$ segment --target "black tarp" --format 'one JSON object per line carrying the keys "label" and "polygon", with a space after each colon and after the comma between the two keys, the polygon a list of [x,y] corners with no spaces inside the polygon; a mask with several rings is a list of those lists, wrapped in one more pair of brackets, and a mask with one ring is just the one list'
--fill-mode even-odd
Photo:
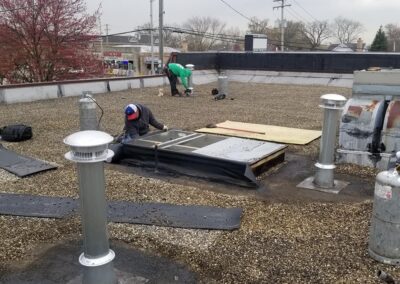
{"label": "black tarp", "polygon": [[77,209],[78,205],[75,199],[64,197],[55,197],[31,195],[19,194],[12,194],[0,193],[0,214],[6,215],[23,216],[32,217],[63,218],[73,213]]}
{"label": "black tarp", "polygon": [[110,221],[115,222],[139,224],[162,226],[171,227],[197,229],[234,230],[239,228],[241,219],[242,208],[222,208],[207,206],[186,205],[188,206],[159,203],[136,203],[120,201],[121,202],[110,202],[108,214]]}
{"label": "black tarp", "polygon": [[46,163],[46,162],[29,157],[21,155],[13,151],[7,149],[0,144],[0,168],[8,171],[20,177],[24,177],[30,175],[40,172],[58,168],[56,166]]}
{"label": "black tarp", "polygon": [[[139,224],[181,228],[200,229],[231,230],[239,228],[241,220],[242,208],[223,208],[207,206],[187,205],[179,205],[163,203],[139,203],[124,201],[112,201],[108,203],[108,220],[113,222]],[[32,217],[53,218],[63,218],[68,216],[77,212],[79,207],[79,200],[66,197],[55,197],[31,195],[19,194],[12,194],[0,193],[0,214],[6,215]]]}
{"label": "black tarp", "polygon": [[193,153],[178,152],[165,149],[158,149],[157,151],[153,148],[131,144],[123,144],[119,151],[122,158],[119,162],[123,164],[150,168],[152,169],[176,173],[189,176],[204,178],[209,180],[234,184],[250,188],[256,188],[258,185],[256,178],[248,164],[244,162],[231,161],[214,157],[205,156]]}

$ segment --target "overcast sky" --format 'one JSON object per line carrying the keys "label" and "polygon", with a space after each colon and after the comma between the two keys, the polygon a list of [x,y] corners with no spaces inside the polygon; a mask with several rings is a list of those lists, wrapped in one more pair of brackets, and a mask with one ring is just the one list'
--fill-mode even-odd
{"label": "overcast sky", "polygon": [[[339,16],[358,21],[364,25],[366,32],[361,36],[367,44],[371,43],[380,25],[385,25],[389,23],[400,24],[400,0],[285,0],[291,6],[285,9],[285,19],[290,20],[308,22],[316,20],[331,20]],[[195,16],[201,17],[208,16],[216,18],[226,23],[228,27],[237,27],[245,32],[248,22],[247,18],[256,17],[260,19],[268,19],[272,26],[280,16],[280,11],[273,9],[278,3],[271,0],[164,0],[164,8],[165,12],[164,21],[165,25],[181,24],[188,19]],[[105,25],[109,24],[109,34],[131,30],[142,24],[150,22],[150,0],[87,0],[88,12],[93,12],[101,5],[101,20],[103,28],[103,34],[105,34]],[[153,7],[154,26],[158,26],[158,8],[159,0],[154,0]],[[240,13],[238,13],[222,2],[227,3]]]}

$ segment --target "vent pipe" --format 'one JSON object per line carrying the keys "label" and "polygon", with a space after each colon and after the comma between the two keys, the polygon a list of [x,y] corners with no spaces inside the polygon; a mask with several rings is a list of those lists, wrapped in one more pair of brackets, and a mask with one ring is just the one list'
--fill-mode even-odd
{"label": "vent pipe", "polygon": [[337,94],[326,94],[321,96],[321,103],[319,106],[324,109],[324,117],[321,141],[320,144],[320,151],[318,161],[315,165],[316,169],[316,173],[314,177],[308,178],[298,185],[297,186],[299,187],[317,190],[332,193],[339,193],[339,191],[348,185],[348,183],[336,180],[334,180],[334,168],[335,170],[334,157],[337,129],[338,127],[339,115],[346,102],[346,98]]}
{"label": "vent pipe", "polygon": [[339,116],[340,113],[346,102],[346,98],[340,95],[334,94],[327,94],[322,96],[321,97],[321,102],[320,107],[324,109],[324,118],[319,157],[318,161],[315,165],[317,169],[314,180],[315,186],[323,188],[334,188],[334,158],[336,138]]}
{"label": "vent pipe", "polygon": [[219,94],[224,94],[222,95],[228,96],[228,77],[226,75],[222,74],[219,76],[218,77],[218,88]]}
{"label": "vent pipe", "polygon": [[98,124],[96,112],[96,106],[97,108],[96,102],[91,95],[90,92],[83,92],[82,97],[79,101],[80,124],[80,129],[81,131],[88,130],[97,130],[98,128]]}
{"label": "vent pipe", "polygon": [[117,283],[113,267],[113,260],[116,254],[109,247],[109,243],[107,229],[107,205],[105,195],[104,161],[111,158],[114,153],[108,149],[108,144],[113,141],[113,137],[106,133],[99,131],[88,130],[75,133],[65,138],[64,143],[70,147],[70,152],[66,153],[64,158],[77,163],[80,197],[83,234],[83,252],[79,257],[79,262],[83,267],[83,274],[82,283],[89,284],[113,284]]}

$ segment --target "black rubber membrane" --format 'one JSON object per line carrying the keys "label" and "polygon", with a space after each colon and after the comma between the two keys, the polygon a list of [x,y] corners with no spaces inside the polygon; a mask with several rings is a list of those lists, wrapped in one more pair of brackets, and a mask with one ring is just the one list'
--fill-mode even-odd
{"label": "black rubber membrane", "polygon": [[[239,228],[241,220],[242,208],[222,208],[206,206],[198,206],[192,205],[188,206],[159,203],[138,203],[123,201],[109,202],[108,216],[109,221],[113,222],[139,224],[183,228],[201,229],[232,230]],[[65,197],[53,197],[2,193],[0,196],[0,214],[7,215],[34,217],[63,218],[78,211],[79,205],[79,200]]]}
{"label": "black rubber membrane", "polygon": [[40,196],[17,194],[12,194],[0,193],[0,214],[5,215],[23,216],[32,217],[61,218],[63,218],[73,213],[78,207],[78,203],[75,199],[64,197],[56,197]]}
{"label": "black rubber membrane", "polygon": [[28,176],[36,173],[53,169],[56,169],[57,167],[39,160],[29,157],[21,155],[13,151],[7,149],[0,144],[0,168],[12,173],[20,177]]}
{"label": "black rubber membrane", "polygon": [[143,204],[121,201],[123,202],[110,202],[108,216],[110,221],[115,222],[141,224],[181,228],[204,229],[227,230],[233,230],[239,228],[241,219],[242,208],[222,208],[206,206],[185,206],[169,204],[155,203],[143,203]]}
{"label": "black rubber membrane", "polygon": [[[249,163],[230,160],[197,154],[189,150],[185,149],[185,145],[173,146],[168,148],[155,148],[153,143],[145,139],[153,139],[168,146],[169,141],[161,141],[158,132],[154,132],[130,142],[121,144],[111,144],[110,149],[114,151],[115,155],[112,161],[114,163],[145,168],[149,168],[158,171],[202,178],[207,180],[233,184],[248,188],[258,188],[258,183]],[[225,139],[227,138],[209,135],[213,139]],[[200,146],[194,144],[195,142],[191,140],[191,146]]]}

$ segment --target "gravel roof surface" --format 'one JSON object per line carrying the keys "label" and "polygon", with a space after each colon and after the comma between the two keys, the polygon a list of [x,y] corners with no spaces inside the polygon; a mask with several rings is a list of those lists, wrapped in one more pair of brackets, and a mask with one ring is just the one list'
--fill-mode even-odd
{"label": "gravel roof surface", "polygon": [[[106,166],[107,197],[112,200],[205,205],[227,207],[242,207],[244,212],[240,229],[232,232],[220,231],[193,230],[122,224],[109,224],[110,239],[123,241],[134,247],[181,262],[197,273],[201,283],[377,283],[376,270],[381,269],[400,278],[400,272],[396,268],[380,264],[369,257],[367,252],[368,230],[372,209],[372,199],[356,202],[335,202],[261,199],[251,195],[216,191],[203,180],[187,184],[119,171],[116,167]],[[337,93],[349,97],[351,89],[315,86],[269,85],[230,83],[230,99],[214,102],[209,94],[215,84],[196,86],[196,97],[158,97],[158,88],[149,88],[94,96],[104,110],[101,124],[103,130],[113,135],[119,134],[123,127],[123,108],[127,103],[140,102],[150,107],[159,121],[166,123],[169,127],[193,131],[208,124],[229,120],[319,130],[322,125],[322,110],[318,107],[320,95],[328,93]],[[0,124],[24,123],[33,126],[34,139],[18,143],[2,142],[5,147],[23,154],[56,163],[60,166],[57,170],[46,172],[22,179],[18,179],[0,170],[0,192],[21,193],[55,196],[79,197],[75,165],[63,158],[68,149],[62,142],[65,137],[79,130],[78,97],[53,100],[0,106]],[[0,273],[31,260],[27,255],[34,248],[42,244],[81,238],[81,228],[79,217],[62,220],[0,216]],[[337,170],[342,173],[358,175],[373,181],[376,170],[342,164]],[[313,159],[317,157],[319,145],[318,139],[306,146],[289,146],[287,151],[305,155]],[[164,93],[169,94],[168,88],[164,86]]]}

